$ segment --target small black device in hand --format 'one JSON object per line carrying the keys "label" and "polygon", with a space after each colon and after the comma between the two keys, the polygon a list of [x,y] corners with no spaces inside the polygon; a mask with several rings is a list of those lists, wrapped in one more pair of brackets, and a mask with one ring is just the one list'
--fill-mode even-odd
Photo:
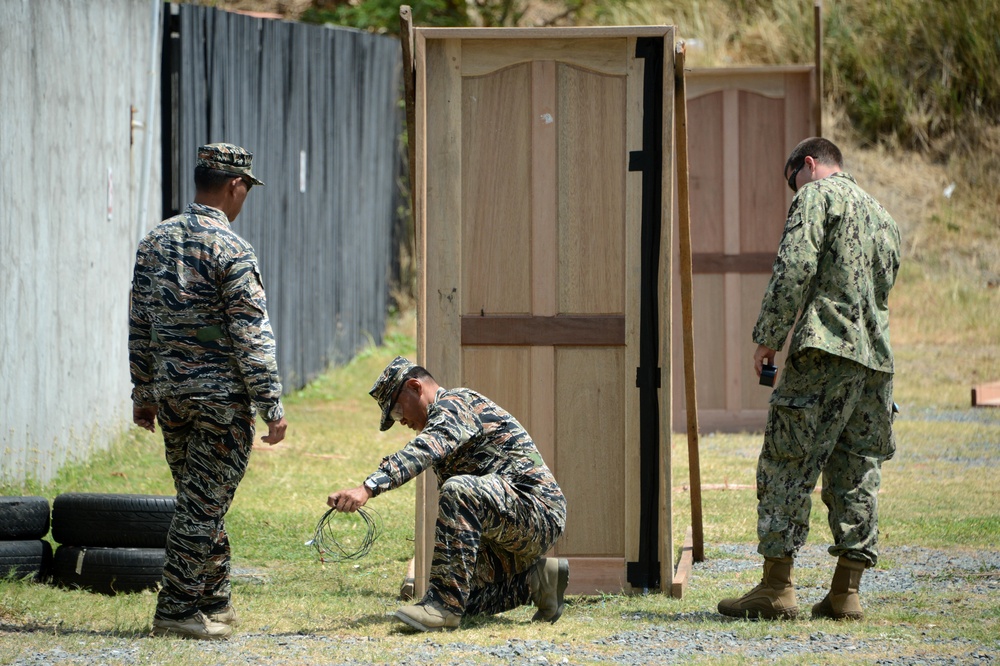
{"label": "small black device in hand", "polygon": [[759,378],[759,384],[763,386],[773,387],[777,372],[777,367],[773,365],[763,365]]}

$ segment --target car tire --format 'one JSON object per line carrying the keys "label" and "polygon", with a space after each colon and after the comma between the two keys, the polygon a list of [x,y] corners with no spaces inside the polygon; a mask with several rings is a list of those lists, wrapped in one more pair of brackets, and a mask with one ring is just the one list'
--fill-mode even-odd
{"label": "car tire", "polygon": [[47,498],[36,496],[1,496],[0,501],[0,540],[9,541],[16,541],[40,539],[48,534],[50,522],[50,507]]}
{"label": "car tire", "polygon": [[65,493],[54,498],[52,509],[52,537],[61,545],[118,548],[164,548],[176,504],[174,496],[123,494]]}
{"label": "car tire", "polygon": [[6,578],[11,577],[21,579],[30,577],[40,582],[48,578],[53,558],[52,547],[48,541],[40,540],[9,540],[0,542],[0,578]]}
{"label": "car tire", "polygon": [[110,595],[153,589],[160,585],[166,552],[161,548],[121,548],[85,547],[60,545],[55,553],[52,567],[53,581],[62,587],[77,588]]}

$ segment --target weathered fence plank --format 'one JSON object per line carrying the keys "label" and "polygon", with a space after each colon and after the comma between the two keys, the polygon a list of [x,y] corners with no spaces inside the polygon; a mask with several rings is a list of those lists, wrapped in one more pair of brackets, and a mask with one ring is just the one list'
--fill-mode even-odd
{"label": "weathered fence plank", "polygon": [[299,388],[332,363],[345,362],[370,339],[378,343],[384,330],[393,226],[399,199],[395,179],[400,121],[397,111],[401,67],[398,41],[346,29],[331,29],[257,18],[191,5],[179,6],[179,57],[182,64],[178,90],[179,136],[175,169],[180,175],[181,207],[193,196],[193,183],[183,177],[193,169],[195,148],[202,143],[221,140],[240,144],[255,153],[255,171],[267,185],[252,195],[234,227],[256,247],[268,293],[269,308],[278,343],[279,367],[287,388]]}

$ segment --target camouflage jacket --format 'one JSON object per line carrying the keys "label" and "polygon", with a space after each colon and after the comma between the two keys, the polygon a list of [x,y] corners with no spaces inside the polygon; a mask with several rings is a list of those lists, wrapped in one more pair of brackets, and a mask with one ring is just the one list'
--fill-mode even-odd
{"label": "camouflage jacket", "polygon": [[805,184],[793,198],[770,281],[767,287],[753,335],[754,342],[776,350],[781,349],[790,329],[795,324],[790,353],[805,348],[816,348],[857,362],[874,370],[893,372],[893,359],[889,334],[888,295],[895,281],[900,261],[900,235],[895,222],[876,200],[860,188],[850,173],[838,172],[823,179]]}
{"label": "camouflage jacket", "polygon": [[452,476],[497,474],[522,493],[533,495],[550,508],[562,527],[565,520],[565,500],[561,490],[528,433],[512,415],[491,400],[468,388],[445,389],[440,387],[428,409],[427,422],[420,434],[399,451],[384,458],[375,473],[368,477],[375,486],[374,495],[400,486],[428,469],[433,469],[437,476],[439,486]]}
{"label": "camouflage jacket", "polygon": [[274,339],[266,308],[265,295],[253,248],[230,228],[229,220],[221,210],[192,202],[184,213],[168,219],[149,232],[139,244],[134,270],[129,321],[129,355],[133,403],[138,406],[154,404],[163,397],[182,395],[247,395],[267,422],[283,417]]}

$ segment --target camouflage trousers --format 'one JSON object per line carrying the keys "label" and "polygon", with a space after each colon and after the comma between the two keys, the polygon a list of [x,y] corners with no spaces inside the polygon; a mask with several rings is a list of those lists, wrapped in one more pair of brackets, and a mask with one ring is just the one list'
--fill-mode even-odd
{"label": "camouflage trousers", "polygon": [[230,545],[223,521],[246,470],[254,436],[255,420],[248,400],[233,396],[227,401],[188,397],[160,400],[157,417],[163,432],[166,455],[176,489],[176,509],[168,533],[162,584],[157,600],[156,617],[164,619],[183,619],[201,611],[209,613],[223,609],[230,601]]}
{"label": "camouflage trousers", "polygon": [[892,374],[869,369],[856,362],[815,349],[805,349],[790,356],[781,380],[772,395],[762,451],[758,461],[757,477],[759,553],[770,558],[794,555],[808,538],[811,495],[822,473],[822,499],[828,509],[828,520],[834,544],[828,551],[835,556],[845,555],[874,567],[878,557],[878,497],[882,463],[896,452],[892,428]]}
{"label": "camouflage trousers", "polygon": [[543,499],[520,490],[499,475],[482,476],[460,475],[447,479],[440,489],[439,510],[435,534],[435,544],[426,597],[461,615],[491,615],[515,608],[529,600],[528,576],[532,565],[552,547],[561,534],[565,523],[565,500],[561,493]]}

